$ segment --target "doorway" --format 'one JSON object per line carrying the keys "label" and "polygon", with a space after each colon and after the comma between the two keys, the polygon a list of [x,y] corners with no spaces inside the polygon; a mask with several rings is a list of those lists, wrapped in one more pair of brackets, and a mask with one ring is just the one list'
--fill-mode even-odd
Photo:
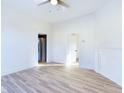
{"label": "doorway", "polygon": [[79,37],[78,33],[71,33],[68,35],[68,39],[67,42],[68,40],[67,47],[67,60],[66,65],[69,65],[67,66],[72,65],[79,65]]}
{"label": "doorway", "polygon": [[47,35],[45,34],[38,34],[38,61],[39,65],[41,63],[46,63],[47,59]]}

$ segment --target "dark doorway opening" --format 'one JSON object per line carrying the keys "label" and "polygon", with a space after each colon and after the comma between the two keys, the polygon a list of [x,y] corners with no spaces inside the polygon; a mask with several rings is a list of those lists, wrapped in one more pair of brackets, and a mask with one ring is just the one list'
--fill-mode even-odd
{"label": "dark doorway opening", "polygon": [[43,63],[47,61],[47,35],[45,34],[38,34],[38,63]]}

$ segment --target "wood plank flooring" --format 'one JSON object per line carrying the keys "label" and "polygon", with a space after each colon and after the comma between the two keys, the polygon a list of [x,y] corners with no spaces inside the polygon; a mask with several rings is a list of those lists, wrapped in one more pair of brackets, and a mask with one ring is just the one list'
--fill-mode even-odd
{"label": "wood plank flooring", "polygon": [[2,93],[121,93],[122,88],[108,79],[97,73],[91,70],[81,69],[76,67],[68,68],[67,68],[63,66],[38,66],[40,67],[35,67],[30,69],[21,71],[13,74],[7,75],[2,77]]}

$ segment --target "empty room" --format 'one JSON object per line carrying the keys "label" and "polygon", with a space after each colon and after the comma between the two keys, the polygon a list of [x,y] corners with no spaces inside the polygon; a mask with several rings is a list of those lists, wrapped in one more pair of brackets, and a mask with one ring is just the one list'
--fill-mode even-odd
{"label": "empty room", "polygon": [[122,0],[1,0],[1,93],[122,93]]}

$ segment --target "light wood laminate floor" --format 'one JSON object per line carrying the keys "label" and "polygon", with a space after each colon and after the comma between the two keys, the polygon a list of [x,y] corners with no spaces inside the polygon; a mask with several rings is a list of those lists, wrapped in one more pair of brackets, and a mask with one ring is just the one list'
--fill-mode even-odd
{"label": "light wood laminate floor", "polygon": [[18,72],[13,74],[7,75],[2,77],[2,93],[121,93],[122,88],[108,79],[97,73],[91,70],[81,69],[76,67],[68,68],[67,68],[63,66],[40,66],[36,67]]}

